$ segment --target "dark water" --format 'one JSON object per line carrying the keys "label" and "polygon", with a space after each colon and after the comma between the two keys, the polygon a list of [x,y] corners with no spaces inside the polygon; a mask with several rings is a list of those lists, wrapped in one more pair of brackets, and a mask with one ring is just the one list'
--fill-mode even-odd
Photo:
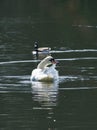
{"label": "dark water", "polygon": [[[51,1],[47,0],[37,0],[37,2],[28,1],[24,0],[23,2],[19,0],[15,1],[9,0],[9,2],[5,0],[0,2],[0,68],[0,130],[97,130],[97,64],[97,16],[96,1],[82,0],[55,0]],[[30,78],[31,71],[36,67],[39,61],[35,59],[32,54],[33,46],[35,41],[39,42],[39,46],[48,46],[52,48],[51,53],[52,56],[59,61],[59,63],[56,68],[59,72],[59,82],[51,83],[46,83],[36,82],[33,84],[31,83]]]}

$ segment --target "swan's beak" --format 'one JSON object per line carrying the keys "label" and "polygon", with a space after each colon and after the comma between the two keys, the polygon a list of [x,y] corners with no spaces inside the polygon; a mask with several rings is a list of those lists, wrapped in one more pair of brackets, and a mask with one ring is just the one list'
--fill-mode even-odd
{"label": "swan's beak", "polygon": [[58,61],[53,58],[49,60],[53,63],[51,64],[58,64]]}

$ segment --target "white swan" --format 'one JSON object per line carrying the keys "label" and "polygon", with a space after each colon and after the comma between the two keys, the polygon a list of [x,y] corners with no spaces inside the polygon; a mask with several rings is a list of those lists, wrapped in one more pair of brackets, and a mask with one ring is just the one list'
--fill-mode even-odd
{"label": "white swan", "polygon": [[55,59],[51,56],[48,56],[42,60],[38,65],[37,68],[32,71],[31,77],[31,81],[51,81],[58,80],[58,72],[55,68],[55,67],[57,63]]}

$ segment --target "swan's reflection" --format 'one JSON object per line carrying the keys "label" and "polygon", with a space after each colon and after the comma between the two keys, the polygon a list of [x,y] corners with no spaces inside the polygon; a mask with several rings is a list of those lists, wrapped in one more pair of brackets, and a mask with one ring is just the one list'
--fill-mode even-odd
{"label": "swan's reflection", "polygon": [[50,108],[54,106],[56,106],[57,101],[58,87],[58,82],[50,83],[36,82],[32,82],[32,89],[33,99],[35,102],[39,102],[41,106],[41,108]]}

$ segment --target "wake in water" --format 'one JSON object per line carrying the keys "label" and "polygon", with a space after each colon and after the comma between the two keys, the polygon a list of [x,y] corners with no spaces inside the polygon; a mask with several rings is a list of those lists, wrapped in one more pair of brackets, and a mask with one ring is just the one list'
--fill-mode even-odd
{"label": "wake in water", "polygon": [[97,89],[97,87],[67,87],[69,88],[66,87],[64,88],[60,88],[58,89],[63,91],[64,90],[88,90]]}
{"label": "wake in water", "polygon": [[87,25],[83,25],[79,24],[81,25],[71,25],[75,27],[79,27],[82,28],[80,27],[89,28],[97,28],[97,26]]}
{"label": "wake in water", "polygon": [[76,50],[69,49],[67,50],[51,50],[51,53],[66,53],[77,52],[81,53],[79,52],[97,52],[97,49],[88,49]]}
{"label": "wake in water", "polygon": [[[80,53],[87,52],[85,53],[89,52],[92,53],[90,52],[95,52],[93,53],[97,52],[97,49],[84,49],[80,50],[51,50],[50,54],[51,52],[52,54],[55,53],[73,53],[71,52],[76,53]],[[9,64],[23,63],[27,63],[32,62],[32,63],[41,61],[39,59],[35,59],[33,60],[23,60],[17,61],[19,60],[15,61],[10,61],[0,62],[0,65]],[[68,60],[66,61],[80,60],[97,60],[97,59],[96,55],[95,57],[89,57],[91,56],[87,57],[80,57],[76,58],[78,57],[73,58],[69,58],[59,59],[56,58],[56,60],[63,61]]]}
{"label": "wake in water", "polygon": [[[57,59],[55,60],[62,61],[72,61],[76,60],[74,61],[79,60],[97,60],[97,57],[82,57],[78,58],[67,58],[61,59]],[[25,63],[34,62],[32,63],[37,62],[41,60],[24,60],[22,61],[12,61],[4,62],[0,62],[0,65],[9,64],[23,63]]]}

